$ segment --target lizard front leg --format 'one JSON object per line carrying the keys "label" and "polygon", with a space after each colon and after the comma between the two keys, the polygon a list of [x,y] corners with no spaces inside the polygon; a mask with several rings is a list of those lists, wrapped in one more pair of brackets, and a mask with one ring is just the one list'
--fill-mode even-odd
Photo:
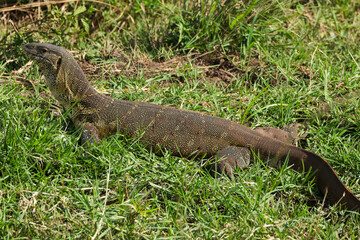
{"label": "lizard front leg", "polygon": [[87,148],[91,145],[95,143],[99,143],[100,139],[99,138],[99,130],[91,123],[85,123],[83,126],[82,134],[80,139],[81,145]]}

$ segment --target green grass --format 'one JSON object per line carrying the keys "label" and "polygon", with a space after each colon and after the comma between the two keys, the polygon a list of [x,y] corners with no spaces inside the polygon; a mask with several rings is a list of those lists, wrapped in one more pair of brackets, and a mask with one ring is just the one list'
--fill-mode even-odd
{"label": "green grass", "polygon": [[[225,239],[358,239],[360,235],[360,218],[358,213],[340,210],[323,203],[323,197],[307,174],[295,172],[285,165],[279,169],[270,168],[258,159],[247,169],[236,172],[234,179],[214,178],[202,167],[200,162],[172,156],[168,153],[158,156],[144,148],[137,138],[127,139],[120,135],[111,136],[87,151],[77,144],[81,133],[73,127],[69,118],[52,98],[35,65],[24,66],[28,61],[20,48],[21,44],[33,41],[54,43],[70,49],[83,66],[93,86],[100,91],[119,99],[143,101],[197,111],[229,119],[251,127],[262,126],[281,127],[285,124],[300,123],[306,126],[307,137],[298,144],[316,153],[328,160],[345,184],[359,196],[360,191],[359,100],[360,53],[358,46],[360,19],[357,13],[360,6],[356,1],[253,1],[243,5],[240,1],[228,1],[224,7],[220,1],[162,1],[153,0],[124,2],[107,0],[108,5],[90,2],[71,2],[39,8],[30,8],[28,12],[1,12],[0,37],[0,200],[0,235],[8,239],[42,238],[53,239]],[[329,110],[323,113],[318,110],[323,103],[329,104]]]}

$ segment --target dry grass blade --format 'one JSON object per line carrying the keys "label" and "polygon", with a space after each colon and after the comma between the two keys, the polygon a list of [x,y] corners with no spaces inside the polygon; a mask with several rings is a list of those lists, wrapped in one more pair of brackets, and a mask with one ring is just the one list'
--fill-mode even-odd
{"label": "dry grass blade", "polygon": [[[15,6],[2,8],[1,7],[0,12],[19,11],[24,11],[30,8],[45,6],[59,4],[73,2],[79,2],[79,0],[59,0],[57,1],[38,2],[37,2],[26,4],[19,6]],[[115,6],[101,1],[95,0],[86,0],[83,2],[90,2],[97,3],[115,8],[119,8]]]}

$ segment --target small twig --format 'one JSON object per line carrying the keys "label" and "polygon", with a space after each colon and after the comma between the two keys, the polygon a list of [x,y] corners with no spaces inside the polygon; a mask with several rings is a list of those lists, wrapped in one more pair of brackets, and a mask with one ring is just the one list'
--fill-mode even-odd
{"label": "small twig", "polygon": [[312,238],[314,237],[315,233],[317,233],[319,223],[321,216],[321,211],[322,211],[325,204],[325,201],[327,197],[328,191],[328,189],[326,188],[323,200],[321,205],[319,214],[314,228],[312,228],[316,230],[313,231],[313,235],[311,237],[310,233],[311,235],[311,232],[309,232],[309,237]]}
{"label": "small twig", "polygon": [[266,228],[276,226],[276,224],[265,224],[263,225],[252,230],[252,231],[249,236],[244,240],[246,240],[250,239],[255,233],[257,231],[263,228]]}
{"label": "small twig", "polygon": [[51,196],[59,196],[56,194],[52,194],[44,192],[34,191],[22,190],[22,192],[28,193],[32,193],[32,197],[39,195],[39,194]]}

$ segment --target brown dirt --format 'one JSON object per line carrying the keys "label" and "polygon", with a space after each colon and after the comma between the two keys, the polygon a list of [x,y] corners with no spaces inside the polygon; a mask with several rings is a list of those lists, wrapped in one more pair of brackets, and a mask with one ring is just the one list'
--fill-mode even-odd
{"label": "brown dirt", "polygon": [[173,81],[170,82],[183,82],[182,73],[198,70],[203,80],[213,82],[217,84],[227,85],[247,73],[251,72],[252,76],[251,82],[258,77],[256,74],[262,68],[266,68],[266,65],[255,58],[250,59],[245,67],[240,67],[238,56],[227,56],[219,54],[214,54],[210,52],[203,54],[191,54],[179,56],[163,61],[157,61],[147,58],[132,58],[123,53],[115,52],[111,57],[116,60],[107,63],[99,64],[83,60],[79,62],[80,65],[89,79],[106,79],[111,76],[117,78],[121,76],[132,78],[140,77],[151,78],[162,75],[169,75]]}

